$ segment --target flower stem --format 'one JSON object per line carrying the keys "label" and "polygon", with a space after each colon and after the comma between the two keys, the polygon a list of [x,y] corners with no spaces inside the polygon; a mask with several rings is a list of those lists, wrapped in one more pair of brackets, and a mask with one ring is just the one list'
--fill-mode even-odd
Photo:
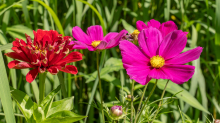
{"label": "flower stem", "polygon": [[133,122],[133,98],[134,100],[133,96],[134,98],[133,94],[134,90],[134,85],[135,81],[133,79],[132,83],[131,96],[131,117],[130,122]]}
{"label": "flower stem", "polygon": [[63,72],[58,72],[58,75],[57,73],[59,81],[61,85],[61,89],[63,97],[66,98],[67,96],[67,94],[65,86],[64,79],[62,73]]}
{"label": "flower stem", "polygon": [[141,107],[141,111],[137,114],[138,116],[135,120],[135,122],[134,123],[138,122],[139,119],[147,103],[154,91],[156,87],[158,80],[157,78],[156,81],[153,87],[153,88],[150,93],[142,108]]}
{"label": "flower stem", "polygon": [[43,72],[45,73],[40,73],[39,76],[39,104],[43,101],[45,94],[44,96],[45,92],[45,83],[46,73],[48,72]]}
{"label": "flower stem", "polygon": [[101,101],[101,105],[102,115],[103,123],[105,122],[105,118],[104,120],[105,116],[104,118],[103,104],[102,91],[101,81],[100,77],[99,64],[99,51],[97,51],[97,67],[99,82],[99,88]]}
{"label": "flower stem", "polygon": [[[147,83],[144,88],[140,102],[138,107],[137,114],[139,113],[143,99],[144,96],[148,85],[148,83]],[[135,119],[136,119],[138,115],[136,115]]]}
{"label": "flower stem", "polygon": [[150,122],[152,123],[153,123],[153,122],[157,115],[159,111],[159,110],[163,103],[163,99],[165,92],[167,86],[169,82],[169,80],[167,80],[167,82],[164,88],[163,92],[161,96],[161,101],[160,101],[156,112],[152,121]]}

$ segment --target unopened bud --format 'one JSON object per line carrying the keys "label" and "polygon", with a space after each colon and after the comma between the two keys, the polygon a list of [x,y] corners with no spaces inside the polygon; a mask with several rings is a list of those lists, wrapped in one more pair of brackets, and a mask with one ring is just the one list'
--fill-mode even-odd
{"label": "unopened bud", "polygon": [[112,107],[111,108],[110,113],[112,117],[120,117],[123,113],[123,111],[122,106],[118,106],[116,105]]}
{"label": "unopened bud", "polygon": [[135,99],[134,98],[134,96],[128,95],[126,96],[126,100],[131,101],[131,98]]}

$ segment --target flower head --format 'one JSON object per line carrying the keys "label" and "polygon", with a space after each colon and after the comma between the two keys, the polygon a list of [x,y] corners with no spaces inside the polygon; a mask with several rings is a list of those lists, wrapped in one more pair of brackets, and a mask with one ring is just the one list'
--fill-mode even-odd
{"label": "flower head", "polygon": [[133,79],[137,82],[143,85],[147,84],[152,78],[157,79],[169,79],[177,84],[181,84],[187,81],[191,78],[194,73],[195,67],[190,65],[184,65],[184,64],[199,58],[202,51],[202,47],[198,47],[183,53],[181,53],[186,45],[187,41],[186,33],[180,30],[175,30],[166,35],[164,39],[161,31],[154,27],[148,27],[140,32],[138,36],[139,47],[130,42],[126,40],[120,42],[119,47],[121,51],[123,65],[131,79]]}
{"label": "flower head", "polygon": [[17,59],[8,63],[8,67],[11,69],[17,69],[32,68],[34,69],[30,70],[26,76],[26,79],[29,83],[33,81],[39,73],[43,73],[47,71],[54,75],[61,71],[73,74],[75,74],[78,72],[76,67],[72,65],[66,65],[69,63],[77,61],[82,60],[82,54],[78,52],[73,52],[69,53],[73,46],[74,45],[69,45],[72,38],[68,36],[61,37],[63,36],[57,32],[53,30],[47,31],[39,29],[38,28],[37,32],[33,31],[34,35],[34,40],[32,41],[30,37],[31,36],[26,35],[26,37],[27,43],[21,39],[16,38],[16,39],[17,40],[13,41],[13,46],[12,48],[13,52],[6,53],[5,55],[12,58]]}
{"label": "flower head", "polygon": [[108,33],[106,36],[103,36],[103,31],[101,26],[97,25],[93,26],[90,26],[87,30],[87,34],[82,31],[82,29],[77,26],[73,27],[72,32],[73,37],[79,41],[72,41],[71,44],[76,44],[72,47],[75,49],[87,49],[91,51],[107,49],[117,46],[122,38],[127,32],[126,30],[123,30],[120,32],[119,33],[113,32]]}
{"label": "flower head", "polygon": [[118,117],[122,116],[123,112],[122,106],[118,106],[116,105],[112,107],[111,106],[110,115],[113,117]]}

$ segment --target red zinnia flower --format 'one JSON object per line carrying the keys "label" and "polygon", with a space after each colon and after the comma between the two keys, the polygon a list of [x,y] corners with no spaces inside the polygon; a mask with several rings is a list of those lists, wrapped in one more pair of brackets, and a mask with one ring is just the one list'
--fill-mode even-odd
{"label": "red zinnia flower", "polygon": [[5,55],[18,60],[11,61],[8,65],[9,68],[20,69],[28,68],[32,68],[34,69],[30,70],[26,76],[26,80],[30,83],[35,79],[38,74],[39,73],[43,73],[47,71],[54,75],[61,71],[73,74],[75,74],[78,72],[76,67],[72,65],[66,65],[69,63],[77,61],[82,60],[82,54],[78,52],[74,52],[68,53],[72,49],[73,45],[69,45],[69,44],[72,39],[70,36],[64,36],[64,37],[56,31],[53,30],[47,31],[39,29],[38,28],[37,32],[33,31],[34,35],[34,39],[32,43],[30,36],[26,35],[26,38],[27,42],[26,42],[21,39],[16,38],[15,42],[14,40],[12,50],[15,52],[10,52],[5,54]]}

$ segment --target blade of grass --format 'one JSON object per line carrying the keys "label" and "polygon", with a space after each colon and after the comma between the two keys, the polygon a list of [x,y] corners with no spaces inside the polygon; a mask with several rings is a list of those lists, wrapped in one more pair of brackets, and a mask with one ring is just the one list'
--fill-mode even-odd
{"label": "blade of grass", "polygon": [[[1,71],[0,78],[0,96],[4,111],[6,120],[9,123],[15,123],[14,111],[13,110],[11,96],[10,92],[8,79],[7,77],[6,70],[2,54],[2,52],[1,52],[0,53],[0,67]],[[0,52],[1,50],[0,48]]]}
{"label": "blade of grass", "polygon": [[22,9],[24,14],[24,18],[26,25],[30,28],[32,28],[30,22],[29,12],[27,8],[28,1],[26,0],[22,2]]}

